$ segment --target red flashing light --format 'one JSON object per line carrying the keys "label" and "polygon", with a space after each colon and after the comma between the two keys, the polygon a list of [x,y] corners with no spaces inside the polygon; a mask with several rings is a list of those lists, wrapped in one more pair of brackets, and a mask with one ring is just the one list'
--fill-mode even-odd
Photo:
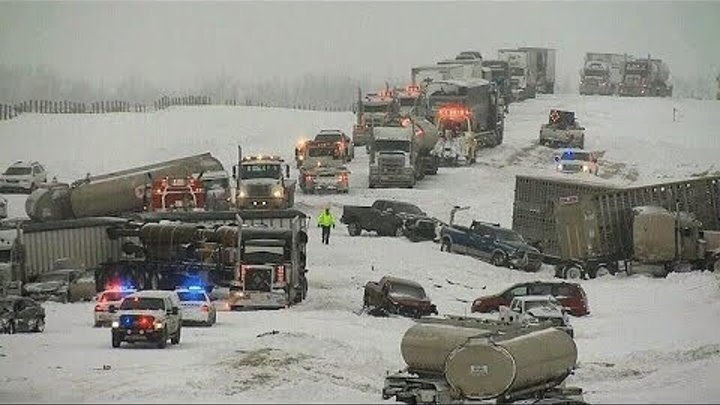
{"label": "red flashing light", "polygon": [[241,265],[241,269],[240,278],[241,281],[244,281],[247,273],[247,266],[243,265]]}
{"label": "red flashing light", "polygon": [[405,118],[401,121],[401,125],[404,127],[407,127],[411,125],[412,123],[411,119],[409,118]]}
{"label": "red flashing light", "polygon": [[[104,308],[100,305],[99,304],[95,306],[94,311],[97,312],[106,312]],[[103,301],[105,301],[104,298]]]}
{"label": "red flashing light", "polygon": [[441,107],[438,111],[437,115],[442,118],[447,119],[465,119],[471,116],[471,111],[465,106],[459,105],[457,106],[449,106]]}
{"label": "red flashing light", "polygon": [[285,280],[285,266],[283,265],[281,265],[277,267],[276,274],[276,282],[284,282]]}
{"label": "red flashing light", "polygon": [[203,312],[209,312],[209,308],[207,304],[203,304],[200,308],[200,311]]}

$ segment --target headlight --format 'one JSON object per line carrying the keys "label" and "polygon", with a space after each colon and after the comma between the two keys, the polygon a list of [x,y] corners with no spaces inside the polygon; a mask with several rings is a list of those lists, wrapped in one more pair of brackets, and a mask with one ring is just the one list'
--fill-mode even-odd
{"label": "headlight", "polygon": [[238,192],[238,197],[241,198],[246,198],[247,196],[247,190],[243,187],[241,187]]}
{"label": "headlight", "polygon": [[118,328],[119,326],[119,322],[117,321],[113,321],[111,325],[112,328]]}
{"label": "headlight", "polygon": [[281,186],[277,188],[275,188],[272,192],[273,197],[279,198],[283,197],[284,192]]}
{"label": "headlight", "polygon": [[585,165],[582,166],[582,171],[585,172],[589,172],[589,166]]}
{"label": "headlight", "polygon": [[563,169],[563,165],[562,164],[558,164],[557,167],[558,170],[562,170]]}
{"label": "headlight", "polygon": [[156,322],[154,323],[154,327],[157,331],[157,329],[162,329],[164,327],[164,323],[162,322]]}

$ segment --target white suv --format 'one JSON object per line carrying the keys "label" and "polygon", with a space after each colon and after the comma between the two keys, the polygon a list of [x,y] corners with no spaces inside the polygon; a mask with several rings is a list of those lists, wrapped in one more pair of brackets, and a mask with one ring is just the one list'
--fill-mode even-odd
{"label": "white suv", "polygon": [[202,287],[191,286],[186,289],[178,289],[176,292],[180,300],[180,304],[182,309],[183,321],[183,325],[200,324],[204,326],[212,326],[216,321],[217,314],[216,309],[205,291]]}
{"label": "white suv", "polygon": [[111,313],[118,312],[117,320],[112,320],[112,347],[118,348],[124,340],[130,343],[141,342],[151,342],[156,344],[158,348],[166,348],[168,338],[173,345],[180,342],[182,318],[179,305],[179,301],[176,293],[169,291],[147,290],[129,295],[123,299],[118,310],[113,305],[109,308]]}
{"label": "white suv", "polygon": [[47,174],[45,168],[37,162],[16,161],[5,170],[0,176],[0,191],[8,191],[31,192],[37,188],[40,184],[47,182]]}

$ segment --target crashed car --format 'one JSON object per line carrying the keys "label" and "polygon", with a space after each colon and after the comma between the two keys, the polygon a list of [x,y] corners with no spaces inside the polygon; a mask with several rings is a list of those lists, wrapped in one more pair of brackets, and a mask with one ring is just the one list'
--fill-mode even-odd
{"label": "crashed car", "polygon": [[347,224],[349,236],[358,236],[364,231],[374,231],[381,236],[405,236],[413,242],[436,239],[437,220],[429,216],[419,208],[413,204],[406,202],[391,200],[377,200],[370,206],[362,206],[344,205],[342,215],[340,219],[341,223]]}
{"label": "crashed car", "polygon": [[[80,300],[84,298],[84,289],[79,287],[78,283],[86,273],[82,270],[76,269],[63,269],[49,272],[38,276],[37,281],[29,283],[24,285],[25,295],[33,299],[42,301],[47,300],[58,301],[64,303]],[[90,295],[90,299],[92,299],[94,292]],[[94,287],[94,281],[92,285]]]}
{"label": "crashed car", "polygon": [[500,306],[499,310],[500,320],[502,322],[522,324],[548,322],[557,328],[566,332],[570,337],[574,337],[574,331],[570,323],[568,315],[558,300],[551,295],[545,295],[543,296],[526,296],[514,298],[509,306]]}
{"label": "crashed car", "polygon": [[438,313],[436,306],[431,301],[427,296],[422,286],[414,281],[387,276],[383,276],[378,282],[369,281],[364,288],[363,307],[369,314],[377,316],[385,316],[391,314],[395,314],[415,318]]}
{"label": "crashed car", "polygon": [[561,303],[566,311],[571,315],[578,317],[589,315],[590,311],[587,296],[583,288],[579,284],[575,283],[552,281],[530,281],[515,284],[496,294],[479,297],[473,302],[471,312],[487,313],[499,310],[499,306],[509,306],[515,297],[552,295]]}
{"label": "crashed car", "polygon": [[599,170],[598,157],[596,153],[580,149],[566,149],[560,154],[555,156],[556,168],[559,172],[566,173],[587,173],[597,175]]}
{"label": "crashed car", "polygon": [[0,298],[0,330],[4,333],[13,334],[17,332],[43,332],[45,327],[45,311],[43,307],[35,301],[27,297],[15,296],[5,296]]}

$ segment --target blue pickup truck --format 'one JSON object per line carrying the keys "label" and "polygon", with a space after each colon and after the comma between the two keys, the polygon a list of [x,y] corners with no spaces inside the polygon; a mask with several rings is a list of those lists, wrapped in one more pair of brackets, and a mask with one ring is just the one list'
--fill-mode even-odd
{"label": "blue pickup truck", "polygon": [[453,252],[470,255],[498,266],[502,266],[532,272],[538,271],[542,265],[541,254],[536,248],[530,245],[515,231],[500,227],[499,224],[495,224],[477,221],[473,221],[470,227],[455,225],[443,226],[440,231],[441,251]]}

